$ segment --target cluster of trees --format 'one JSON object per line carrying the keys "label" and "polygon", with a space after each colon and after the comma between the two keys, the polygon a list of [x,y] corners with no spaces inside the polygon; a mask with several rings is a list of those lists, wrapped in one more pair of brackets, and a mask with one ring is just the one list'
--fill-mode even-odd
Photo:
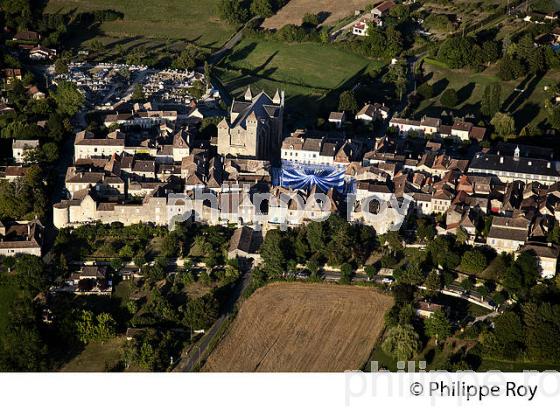
{"label": "cluster of trees", "polygon": [[123,354],[124,368],[132,366],[149,371],[165,371],[169,369],[174,359],[178,359],[183,345],[183,335],[177,333],[169,330],[149,329],[138,337],[128,342],[125,346]]}
{"label": "cluster of trees", "polygon": [[[47,98],[39,100],[32,99],[27,90],[36,82],[29,72],[22,81],[16,80],[9,85],[7,95],[10,106],[14,108],[15,112],[4,115],[0,118],[1,138],[27,139],[38,138],[46,142],[60,143],[72,130],[70,118],[77,113],[84,103],[84,97],[73,84],[66,82],[61,82],[56,90],[50,92]],[[37,125],[37,121],[46,121],[46,126],[42,127]]]}
{"label": "cluster of trees", "polygon": [[48,203],[43,178],[42,171],[38,165],[33,165],[27,169],[25,176],[12,181],[4,180],[0,180],[0,220],[30,220],[36,217],[40,218],[44,215]]}
{"label": "cluster of trees", "polygon": [[454,28],[454,24],[447,15],[443,14],[429,14],[424,20],[423,26],[430,30],[440,32],[451,32]]}
{"label": "cluster of trees", "polygon": [[[496,291],[496,284],[491,281],[487,281],[482,285],[475,288],[472,279],[461,283],[465,291],[475,290],[484,296],[490,296],[498,304],[502,302],[509,297],[517,299],[524,297],[536,284],[538,273],[537,258],[530,252],[523,252],[514,260],[511,256],[503,254],[496,255],[494,251],[488,248],[478,247],[474,248],[462,242],[460,233],[456,236],[436,236],[432,225],[427,221],[421,219],[416,222],[416,230],[417,240],[426,244],[426,251],[414,250],[408,250],[405,256],[402,239],[397,232],[390,232],[381,238],[381,242],[387,244],[378,266],[383,267],[396,268],[394,274],[396,280],[399,284],[415,286],[422,285],[434,292],[451,283],[455,280],[456,276],[453,272],[457,270],[463,272],[476,275],[481,274],[492,262],[494,271],[497,272],[497,280],[504,288],[500,291]],[[406,262],[402,262],[406,255]],[[436,269],[441,272],[436,274]]]}
{"label": "cluster of trees", "polygon": [[371,227],[360,225],[351,225],[341,217],[332,215],[328,220],[321,222],[315,221],[299,228],[286,231],[272,230],[267,233],[260,252],[264,263],[263,270],[272,276],[280,276],[290,270],[294,270],[296,264],[301,263],[306,265],[312,275],[316,275],[322,265],[326,264],[336,267],[341,267],[345,262],[355,267],[363,265],[377,244],[375,232]]}
{"label": "cluster of trees", "polygon": [[91,342],[97,341],[104,342],[115,336],[116,329],[116,322],[113,318],[110,313],[104,312],[96,315],[92,311],[86,310],[81,310],[79,311],[74,311],[72,320],[67,329],[70,330],[67,336],[77,338],[78,341],[85,345]]}
{"label": "cluster of trees", "polygon": [[481,332],[480,339],[482,343],[484,355],[494,358],[512,360],[518,359],[550,363],[560,361],[560,348],[557,341],[560,336],[560,306],[556,302],[540,301],[531,301],[521,304],[514,309],[499,316],[493,321],[494,329],[486,329]]}
{"label": "cluster of trees", "polygon": [[208,56],[208,52],[193,44],[188,44],[181,52],[178,57],[174,60],[172,64],[172,68],[179,69],[193,70],[198,66],[202,66]]}
{"label": "cluster of trees", "polygon": [[491,40],[479,40],[473,37],[465,37],[455,36],[447,39],[441,44],[437,52],[437,58],[451,68],[456,69],[470,67],[479,70],[489,64],[496,62],[501,56],[501,45],[497,41]]}
{"label": "cluster of trees", "polygon": [[[41,328],[36,305],[33,300],[34,296],[45,288],[47,276],[45,266],[40,258],[29,255],[19,255],[15,257],[8,257],[0,259],[0,285],[4,290],[11,289],[13,298],[4,301],[8,306],[7,310],[2,310],[5,320],[0,331],[0,371],[46,371],[49,367],[49,359],[45,331]],[[3,298],[8,294],[3,292]]]}
{"label": "cluster of trees", "polygon": [[513,42],[508,45],[504,56],[498,64],[498,77],[505,81],[515,80],[529,74],[533,75],[545,72],[549,66],[554,64],[553,60],[554,56],[549,53],[545,47],[535,45],[534,39],[532,33],[527,33],[517,42]]}
{"label": "cluster of trees", "polygon": [[[151,240],[156,237],[164,237],[169,234],[166,229],[146,224],[136,224],[124,227],[121,223],[105,224],[98,223],[96,224],[84,225],[74,229],[66,228],[59,230],[55,243],[56,254],[62,255],[68,260],[83,260],[94,253],[107,257],[118,257],[125,261],[137,260],[141,266],[146,262],[146,251]],[[162,251],[168,251],[163,243]]]}
{"label": "cluster of trees", "polygon": [[368,31],[368,35],[364,41],[364,45],[368,48],[369,56],[376,57],[383,57],[392,58],[398,56],[403,51],[404,45],[403,34],[395,27],[388,26],[385,30],[372,25]]}
{"label": "cluster of trees", "polygon": [[420,320],[416,315],[415,300],[415,296],[416,292],[415,288],[409,285],[398,284],[393,289],[393,295],[395,299],[395,303],[391,309],[386,313],[385,320],[387,328],[386,334],[381,346],[383,350],[397,360],[404,361],[411,359],[422,347],[426,343],[428,338],[434,338],[436,344],[450,336],[452,331],[452,325],[445,313],[441,311],[436,312],[424,321]]}
{"label": "cluster of trees", "polygon": [[[74,260],[83,260],[94,254],[107,258],[112,258],[113,267],[117,269],[125,262],[133,261],[135,265],[140,266],[148,277],[153,277],[155,281],[165,278],[164,268],[166,259],[184,256],[188,256],[192,246],[198,251],[195,257],[206,263],[210,267],[221,265],[225,263],[225,250],[232,232],[231,228],[218,226],[186,225],[177,224],[175,230],[170,232],[164,227],[147,224],[137,224],[126,226],[116,222],[111,224],[105,224],[99,223],[81,226],[75,229],[66,228],[59,230],[55,243],[55,249],[59,258],[65,261]],[[150,244],[154,240],[159,243],[158,247],[149,252]],[[151,266],[145,266],[150,259],[159,262]],[[61,262],[60,265],[65,266],[68,262]]]}
{"label": "cluster of trees", "polygon": [[235,25],[244,24],[253,17],[258,16],[266,18],[271,16],[278,10],[286,4],[290,0],[221,0],[218,6],[219,15],[221,19]]}

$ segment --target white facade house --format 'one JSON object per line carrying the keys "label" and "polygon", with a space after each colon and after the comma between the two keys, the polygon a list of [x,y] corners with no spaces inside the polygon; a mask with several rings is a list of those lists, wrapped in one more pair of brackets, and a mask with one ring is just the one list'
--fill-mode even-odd
{"label": "white facade house", "polygon": [[37,149],[39,146],[39,140],[14,140],[12,144],[12,153],[15,163],[21,163],[25,162],[25,152],[29,150]]}

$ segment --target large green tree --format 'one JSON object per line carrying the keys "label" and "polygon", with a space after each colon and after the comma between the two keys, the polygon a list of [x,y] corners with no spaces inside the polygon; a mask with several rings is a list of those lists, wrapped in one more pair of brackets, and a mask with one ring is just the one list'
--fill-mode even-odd
{"label": "large green tree", "polygon": [[481,103],[481,113],[488,117],[491,118],[500,110],[501,106],[501,85],[498,83],[494,83],[487,85],[484,89],[483,95]]}
{"label": "large green tree", "polygon": [[61,81],[58,85],[55,91],[51,95],[55,101],[57,106],[57,111],[70,117],[75,115],[82,107],[85,100],[84,96],[77,88],[74,84],[66,81]]}
{"label": "large green tree", "polygon": [[419,336],[411,325],[396,325],[388,330],[386,337],[382,344],[382,349],[388,354],[400,361],[405,361],[413,357],[415,353],[419,350],[420,346]]}
{"label": "large green tree", "polygon": [[435,338],[436,345],[440,341],[446,339],[451,333],[451,325],[444,312],[440,310],[433,313],[430,317],[425,320],[425,327],[426,335]]}

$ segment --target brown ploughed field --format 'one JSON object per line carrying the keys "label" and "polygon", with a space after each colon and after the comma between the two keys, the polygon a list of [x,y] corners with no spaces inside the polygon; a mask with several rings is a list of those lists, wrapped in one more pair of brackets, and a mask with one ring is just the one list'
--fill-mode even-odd
{"label": "brown ploughed field", "polygon": [[210,355],[202,371],[212,372],[334,372],[360,369],[368,359],[384,327],[384,314],[393,304],[392,298],[371,288],[328,284],[274,283],[256,291],[242,306],[229,331]]}

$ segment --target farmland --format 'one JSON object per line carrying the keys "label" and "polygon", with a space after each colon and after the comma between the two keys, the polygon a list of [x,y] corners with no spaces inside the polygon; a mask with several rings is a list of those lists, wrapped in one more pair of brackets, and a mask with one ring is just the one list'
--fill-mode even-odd
{"label": "farmland", "polygon": [[[148,39],[157,45],[157,41],[178,40],[195,41],[199,46],[216,49],[223,45],[236,29],[217,19],[217,8],[218,0],[171,0],[164,2],[157,2],[145,0],[49,0],[45,13],[63,13],[111,9],[124,13],[123,20],[107,21],[101,24],[95,38],[105,44],[111,43],[119,39],[128,39],[131,44],[136,44],[140,41],[144,44]],[[80,39],[90,41],[94,38]]]}
{"label": "farmland", "polygon": [[216,69],[216,73],[227,90],[234,96],[241,96],[249,84],[255,90],[263,89],[271,94],[277,89],[285,89],[288,109],[294,106],[306,107],[306,114],[310,119],[321,108],[329,110],[336,109],[339,91],[350,88],[368,70],[382,66],[382,62],[370,60],[337,47],[313,43],[285,43],[272,40],[246,38],[238,44]]}
{"label": "farmland", "polygon": [[263,372],[340,371],[358,369],[364,365],[376,343],[384,326],[384,314],[392,304],[392,299],[369,288],[320,284],[275,283],[258,290],[243,304],[229,332],[209,357],[203,371],[259,371]]}
{"label": "farmland", "polygon": [[301,24],[302,18],[306,13],[319,14],[325,17],[324,24],[331,24],[351,14],[356,10],[364,10],[367,6],[378,3],[382,1],[360,0],[347,0],[343,2],[338,0],[291,0],[275,15],[265,20],[263,27],[271,29],[277,29],[287,24]]}

